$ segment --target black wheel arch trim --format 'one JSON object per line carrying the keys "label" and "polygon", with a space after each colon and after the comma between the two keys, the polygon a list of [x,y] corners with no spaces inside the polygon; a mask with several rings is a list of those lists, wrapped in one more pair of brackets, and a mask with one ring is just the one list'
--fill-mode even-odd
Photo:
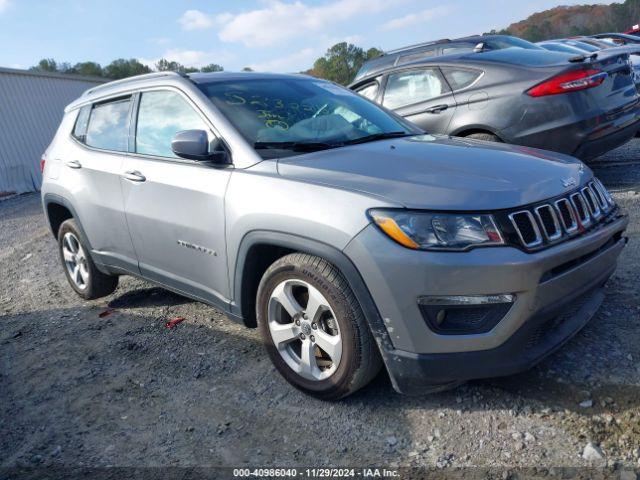
{"label": "black wheel arch trim", "polygon": [[[67,209],[71,214],[79,231],[83,244],[87,246],[92,253],[94,250],[82,225],[82,223],[72,203],[64,197],[57,194],[48,193],[43,196],[43,207],[45,216],[50,229],[57,241],[56,235],[51,226],[51,222],[49,217],[48,208],[50,204],[56,204],[61,205]],[[99,271],[105,274],[111,274],[114,272],[111,271],[96,258],[94,258],[94,264]]]}
{"label": "black wheel arch trim", "polygon": [[477,124],[471,124],[462,126],[450,132],[449,135],[454,136],[461,136],[460,134],[486,133],[494,135],[500,139],[501,141],[505,142],[502,134],[497,130],[491,127],[485,125]]}
{"label": "black wheel arch trim", "polygon": [[234,268],[233,286],[234,300],[231,305],[231,313],[238,317],[244,317],[244,313],[238,301],[241,297],[243,281],[243,273],[250,249],[258,245],[267,245],[285,248],[321,257],[334,265],[344,275],[355,295],[361,307],[373,334],[381,350],[393,350],[392,343],[381,316],[365,283],[356,267],[344,252],[330,245],[306,237],[274,231],[264,230],[255,230],[246,234],[241,241]]}
{"label": "black wheel arch trim", "polygon": [[397,392],[401,392],[399,384],[396,380],[398,369],[394,364],[397,360],[394,354],[394,347],[384,322],[362,277],[356,267],[344,252],[330,245],[305,237],[287,233],[265,230],[255,230],[246,234],[241,241],[234,268],[233,287],[233,299],[230,316],[239,319],[244,318],[241,306],[237,302],[241,297],[243,278],[243,272],[248,255],[252,247],[262,244],[290,249],[296,251],[318,256],[326,260],[338,268],[347,280],[363,311],[365,318],[378,347],[393,387]]}
{"label": "black wheel arch trim", "polygon": [[90,250],[93,250],[90,242],[84,230],[80,219],[73,205],[66,198],[56,194],[48,193],[43,196],[44,213],[52,233],[55,237],[55,233],[51,228],[51,224],[48,211],[49,204],[56,204],[64,206],[71,214],[73,219],[74,219],[82,237],[82,241],[88,246]]}

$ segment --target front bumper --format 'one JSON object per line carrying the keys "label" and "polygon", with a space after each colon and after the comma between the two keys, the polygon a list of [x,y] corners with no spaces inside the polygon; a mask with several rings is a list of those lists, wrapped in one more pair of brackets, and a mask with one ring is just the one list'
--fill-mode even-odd
{"label": "front bumper", "polygon": [[[346,248],[345,252],[359,270],[379,311],[388,334],[388,343],[380,341],[383,357],[395,388],[405,394],[432,391],[439,386],[471,379],[507,375],[529,368],[563,344],[593,316],[603,298],[602,287],[616,267],[618,257],[627,240],[622,236],[628,222],[627,217],[619,217],[613,222],[583,236],[536,253],[527,253],[511,247],[481,248],[462,253],[413,251],[402,247],[388,239],[372,225],[363,230]],[[417,303],[418,298],[425,295],[496,295],[511,293],[517,298],[509,311],[495,327],[485,334],[445,335],[434,333],[426,323]]]}

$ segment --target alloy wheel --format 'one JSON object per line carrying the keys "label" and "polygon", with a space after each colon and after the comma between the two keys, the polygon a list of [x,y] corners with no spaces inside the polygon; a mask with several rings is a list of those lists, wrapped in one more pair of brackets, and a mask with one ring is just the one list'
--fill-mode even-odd
{"label": "alloy wheel", "polygon": [[268,325],[271,337],[280,355],[290,368],[305,379],[315,381],[325,380],[337,370],[342,356],[342,338],[337,320],[329,303],[320,291],[307,282],[296,279],[288,279],[277,285],[271,293],[268,306]]}
{"label": "alloy wheel", "polygon": [[86,289],[89,279],[89,274],[86,254],[77,237],[72,232],[68,232],[63,236],[62,251],[65,265],[71,279],[77,288],[81,290]]}

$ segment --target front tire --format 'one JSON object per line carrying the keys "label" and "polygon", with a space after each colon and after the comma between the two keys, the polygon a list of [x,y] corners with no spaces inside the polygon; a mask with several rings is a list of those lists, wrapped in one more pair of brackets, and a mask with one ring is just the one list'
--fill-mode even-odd
{"label": "front tire", "polygon": [[82,241],[82,237],[74,219],[68,219],[61,224],[58,235],[59,254],[68,282],[77,294],[83,298],[89,300],[95,299],[109,295],[118,287],[118,277],[104,274],[97,269],[90,255],[89,249]]}
{"label": "front tire", "polygon": [[308,254],[296,253],[281,258],[268,268],[261,280],[257,295],[257,312],[258,326],[267,351],[276,368],[289,383],[306,393],[327,400],[335,400],[346,397],[370,382],[380,370],[381,360],[376,344],[369,330],[360,306],[346,280],[336,268],[323,259]]}
{"label": "front tire", "polygon": [[501,139],[497,136],[491,133],[472,133],[474,134],[467,135],[463,138],[468,138],[478,140],[493,142],[499,143],[503,143]]}

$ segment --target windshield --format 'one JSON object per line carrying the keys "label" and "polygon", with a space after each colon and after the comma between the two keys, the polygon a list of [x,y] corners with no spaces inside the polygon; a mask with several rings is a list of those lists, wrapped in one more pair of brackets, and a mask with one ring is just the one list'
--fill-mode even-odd
{"label": "windshield", "polygon": [[585,51],[575,47],[569,45],[558,43],[540,43],[539,45],[548,50],[553,51],[573,54],[575,55],[584,54]]}
{"label": "windshield", "polygon": [[579,41],[596,47],[601,48],[600,49],[613,47],[618,46],[613,43],[605,40],[585,38],[581,38]]}
{"label": "windshield", "polygon": [[326,81],[303,78],[265,78],[222,81],[199,84],[200,88],[251,145],[265,158],[337,147],[349,144],[413,134],[420,132],[409,124],[385,111],[357,94]]}
{"label": "windshield", "polygon": [[613,41],[617,39],[623,39],[630,42],[637,43],[639,42],[639,38],[637,36],[625,34],[615,34],[610,37],[607,35],[605,35],[597,38]]}
{"label": "windshield", "polygon": [[578,41],[568,40],[563,42],[564,43],[588,52],[596,52],[602,49],[584,42]]}
{"label": "windshield", "polygon": [[491,49],[497,50],[502,49],[513,47],[526,49],[538,50],[542,48],[530,42],[516,37],[508,36],[504,36],[502,37],[495,37],[487,39],[484,43]]}

